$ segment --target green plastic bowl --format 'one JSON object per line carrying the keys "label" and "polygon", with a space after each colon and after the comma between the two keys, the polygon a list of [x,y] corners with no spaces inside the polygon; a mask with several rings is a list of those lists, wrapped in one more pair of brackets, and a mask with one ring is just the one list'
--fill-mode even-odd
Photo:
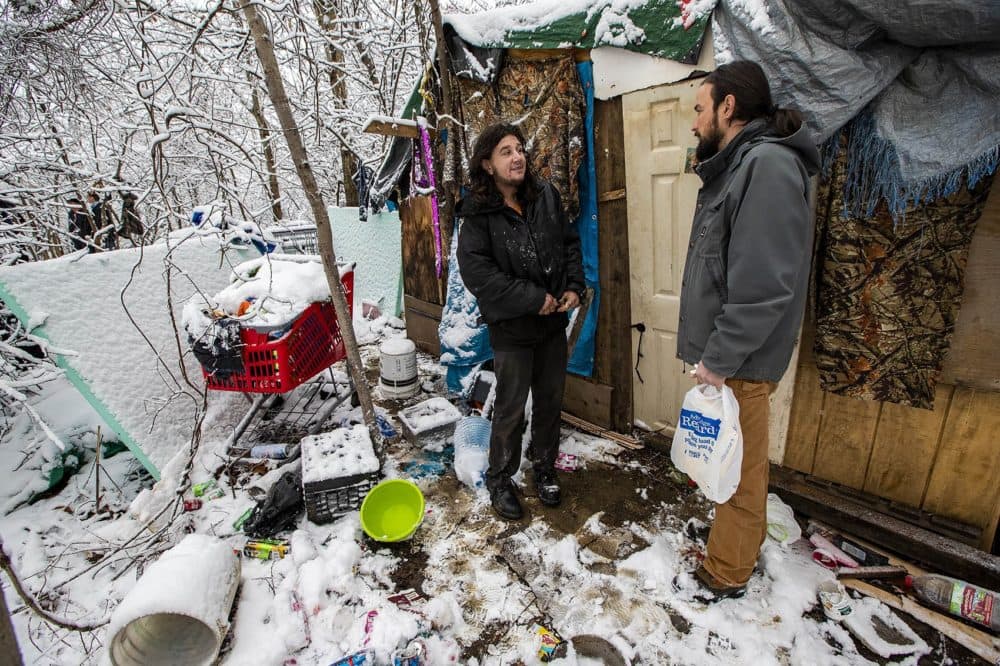
{"label": "green plastic bowl", "polygon": [[418,486],[408,479],[389,479],[381,482],[369,491],[360,507],[360,519],[363,530],[372,539],[382,542],[397,542],[409,539],[423,520],[425,501],[422,493]]}

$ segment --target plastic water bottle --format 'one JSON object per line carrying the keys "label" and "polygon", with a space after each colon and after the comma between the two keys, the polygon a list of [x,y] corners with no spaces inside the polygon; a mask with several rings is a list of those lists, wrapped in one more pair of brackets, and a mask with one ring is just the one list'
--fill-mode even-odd
{"label": "plastic water bottle", "polygon": [[928,574],[907,578],[907,583],[919,600],[932,607],[984,626],[994,631],[1000,631],[1000,594],[987,589],[974,586],[964,581],[939,575]]}

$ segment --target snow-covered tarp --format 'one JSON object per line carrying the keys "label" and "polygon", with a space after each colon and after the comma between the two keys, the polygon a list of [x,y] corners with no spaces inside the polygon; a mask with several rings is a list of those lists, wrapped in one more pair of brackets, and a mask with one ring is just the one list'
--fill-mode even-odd
{"label": "snow-covered tarp", "polygon": [[584,49],[611,46],[688,63],[696,62],[709,16],[716,0],[540,0],[526,4],[505,7],[475,14],[451,14],[444,17],[445,24],[451,26],[463,40],[476,47],[531,49],[574,47]]}
{"label": "snow-covered tarp", "polygon": [[231,265],[258,253],[229,249],[224,261],[217,236],[188,235],[184,240],[104,253],[68,255],[58,259],[0,268],[0,297],[33,333],[50,341],[58,362],[74,385],[155,478],[180,447],[190,440],[195,409],[190,386],[185,386],[178,351],[184,352],[183,370],[198,392],[203,385],[199,364],[188,352],[183,333],[175,337],[173,321],[180,322],[183,303],[199,291],[210,295],[228,284]]}
{"label": "snow-covered tarp", "polygon": [[879,201],[885,200],[892,212],[899,214],[909,204],[953,193],[968,179],[970,186],[996,169],[1000,150],[1000,118],[995,101],[1000,97],[1000,3],[965,0],[944,3],[932,0],[915,0],[902,4],[885,0],[847,0],[837,3],[815,0],[722,0],[713,13],[713,35],[717,65],[743,58],[759,63],[769,77],[778,105],[800,109],[817,142],[826,141],[856,116],[848,160],[849,182],[845,203],[853,214],[871,215]]}

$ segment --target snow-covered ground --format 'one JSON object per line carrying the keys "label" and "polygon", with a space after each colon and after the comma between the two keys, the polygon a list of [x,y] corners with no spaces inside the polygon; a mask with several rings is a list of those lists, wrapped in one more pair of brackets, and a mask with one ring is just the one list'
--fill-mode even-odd
{"label": "snow-covered ground", "polygon": [[[458,483],[445,455],[401,441],[388,447],[383,472],[386,477],[415,477],[427,500],[424,520],[411,540],[396,545],[378,544],[364,535],[356,511],[324,526],[311,523],[304,515],[287,537],[291,547],[287,558],[268,560],[242,558],[241,580],[221,658],[222,665],[331,664],[348,655],[367,651],[373,663],[387,664],[405,649],[422,652],[425,664],[537,664],[541,626],[565,638],[591,634],[607,641],[631,664],[865,664],[874,653],[858,648],[846,629],[816,612],[816,587],[833,574],[813,563],[804,541],[787,547],[768,540],[746,597],[706,606],[692,600],[693,583],[682,575],[679,591],[672,583],[676,575],[694,567],[701,544],[692,529],[708,518],[711,506],[696,492],[670,478],[664,456],[623,450],[612,442],[564,428],[563,451],[578,456],[581,468],[562,474],[568,498],[558,511],[542,507],[531,495],[532,485],[523,479],[528,519],[511,524],[494,518],[486,493]],[[215,478],[225,494],[169,521],[169,510],[146,527],[176,488],[184,465],[172,460],[156,487],[127,451],[101,461],[102,512],[95,513],[95,432],[99,422],[69,386],[52,382],[35,405],[42,417],[85,450],[83,466],[57,495],[27,505],[18,503],[40,474],[22,463],[23,451],[48,445],[23,416],[8,429],[0,445],[5,513],[0,519],[0,536],[18,574],[46,609],[63,618],[86,624],[108,618],[155,557],[190,532],[215,536],[238,551],[247,540],[232,524],[287,468],[299,463],[272,462],[242,476],[218,475],[225,461],[226,430],[241,416],[246,404],[238,394],[211,394],[202,443],[189,470],[193,484]],[[24,607],[5,579],[4,588],[26,664],[98,664],[105,656],[106,626],[83,634],[49,626]],[[377,341],[403,333],[383,320],[355,323],[369,367],[377,368]],[[424,388],[440,390],[442,368],[421,355],[420,372]],[[360,411],[344,401],[330,419],[334,425],[360,421]],[[888,616],[889,608],[859,598],[854,605],[870,614]],[[569,647],[560,663],[599,663]],[[431,397],[426,391],[405,403],[384,403],[391,413]],[[413,587],[421,597],[408,604],[390,597]],[[896,658],[898,663],[914,663],[932,649],[922,644],[916,655]],[[433,460],[446,462],[443,475],[434,473]],[[192,604],[199,604],[199,589],[190,590]]]}

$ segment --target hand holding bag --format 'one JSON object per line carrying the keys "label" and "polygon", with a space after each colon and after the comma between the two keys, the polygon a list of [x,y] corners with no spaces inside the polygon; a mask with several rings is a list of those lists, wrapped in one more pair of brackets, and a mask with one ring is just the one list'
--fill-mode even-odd
{"label": "hand holding bag", "polygon": [[720,389],[708,384],[701,384],[690,389],[685,396],[671,450],[671,458],[674,465],[696,482],[706,497],[717,503],[726,503],[739,485],[743,451],[743,440],[739,419],[739,405],[731,388],[725,385]]}

